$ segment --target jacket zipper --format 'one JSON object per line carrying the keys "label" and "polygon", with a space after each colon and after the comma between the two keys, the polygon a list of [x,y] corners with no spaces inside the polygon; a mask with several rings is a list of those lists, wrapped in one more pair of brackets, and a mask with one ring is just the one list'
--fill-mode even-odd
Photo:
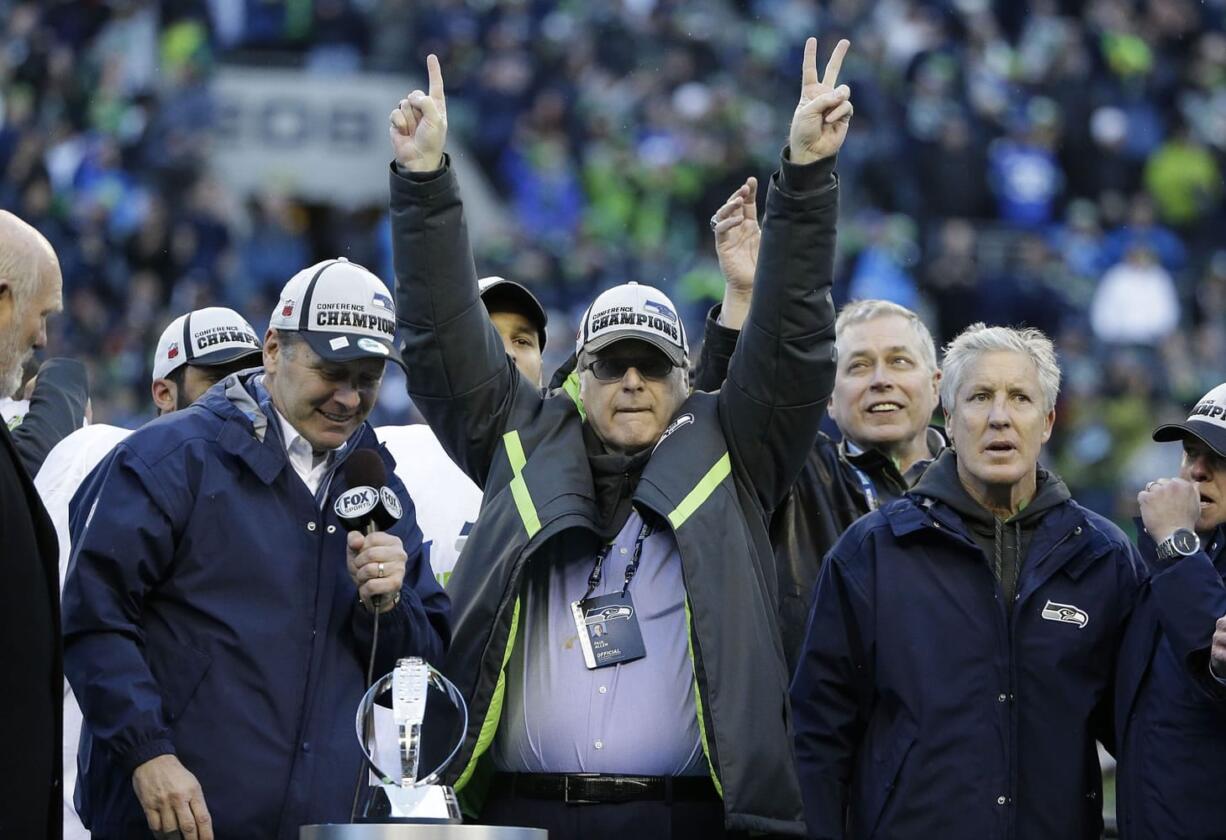
{"label": "jacket zipper", "polygon": [[[1013,605],[1005,605],[1002,586],[992,573],[988,559],[977,543],[955,529],[949,528],[928,511],[928,517],[937,528],[955,537],[964,544],[975,549],[984,561],[984,565],[992,579],[999,617],[1005,632],[1006,641],[1008,684],[1005,699],[1007,706],[1007,754],[1008,768],[1007,791],[1004,804],[998,802],[998,806],[1009,808],[1005,821],[1005,837],[1010,838],[1016,836],[1015,805],[1017,781],[1016,738],[1017,715],[1014,623],[1023,590],[1021,567],[1020,567]],[[1054,553],[1077,532],[1075,528],[1069,531],[1036,561],[1034,566]]]}
{"label": "jacket zipper", "polygon": [[[1026,557],[1019,559],[1018,577],[1013,603],[1005,606],[1006,612],[1006,628],[1008,643],[1008,740],[1008,777],[1006,836],[1011,838],[1016,836],[1016,806],[1018,768],[1016,744],[1017,740],[1016,665],[1015,633],[1017,616],[1019,611],[1023,588],[1022,572],[1026,567]],[[1076,531],[1070,530],[1030,566],[1031,569],[1056,552]],[[1020,533],[1017,544],[1020,549]],[[996,590],[1001,591],[998,582]]]}

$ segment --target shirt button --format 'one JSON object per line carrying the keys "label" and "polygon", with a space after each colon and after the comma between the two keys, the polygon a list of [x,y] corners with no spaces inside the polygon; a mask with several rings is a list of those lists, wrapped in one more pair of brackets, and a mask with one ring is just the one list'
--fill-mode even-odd
{"label": "shirt button", "polygon": [[313,532],[316,530],[316,523],[312,521],[307,523],[307,530]]}
{"label": "shirt button", "polygon": [[328,525],[326,529],[327,533],[331,534],[335,533],[336,529],[337,528],[333,525]]}
{"label": "shirt button", "polygon": [[1003,796],[998,796],[996,801],[998,805],[1004,805],[1008,802],[1007,797]]}
{"label": "shirt button", "polygon": [[311,746],[309,742],[304,742],[302,745],[302,749],[304,753],[309,753],[311,750]]}
{"label": "shirt button", "polygon": [[595,749],[599,750],[603,749],[604,744],[602,740],[595,740],[594,745]]}
{"label": "shirt button", "polygon": [[598,692],[601,694],[606,694],[608,690],[607,688],[608,687],[603,685],[598,688]]}
{"label": "shirt button", "polygon": [[1005,703],[1008,699],[1006,694],[1000,693],[997,698],[999,703]]}
{"label": "shirt button", "polygon": [[620,549],[620,553],[621,555],[625,555],[628,553],[626,547],[625,549],[624,547]]}

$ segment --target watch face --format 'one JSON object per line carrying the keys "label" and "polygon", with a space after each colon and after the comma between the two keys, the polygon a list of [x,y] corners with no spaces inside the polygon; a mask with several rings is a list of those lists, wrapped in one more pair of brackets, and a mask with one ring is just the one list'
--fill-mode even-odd
{"label": "watch face", "polygon": [[1193,554],[1199,549],[1199,539],[1195,533],[1186,529],[1178,529],[1172,534],[1171,538],[1173,546],[1178,553],[1185,556]]}

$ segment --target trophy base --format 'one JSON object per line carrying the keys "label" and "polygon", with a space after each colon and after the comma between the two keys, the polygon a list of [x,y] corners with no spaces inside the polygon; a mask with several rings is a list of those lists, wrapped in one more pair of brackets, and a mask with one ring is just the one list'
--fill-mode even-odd
{"label": "trophy base", "polygon": [[548,840],[548,833],[544,830],[531,828],[471,825],[425,824],[411,825],[395,824],[367,825],[309,825],[300,827],[298,840]]}
{"label": "trophy base", "polygon": [[372,798],[364,815],[357,821],[361,823],[458,824],[462,822],[461,810],[454,790],[448,786],[428,785],[404,787],[396,785],[379,785],[374,789]]}

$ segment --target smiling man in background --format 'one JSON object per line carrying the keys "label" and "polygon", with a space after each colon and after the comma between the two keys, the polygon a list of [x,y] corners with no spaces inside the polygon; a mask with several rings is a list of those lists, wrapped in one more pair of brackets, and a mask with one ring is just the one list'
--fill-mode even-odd
{"label": "smiling man in background", "polygon": [[[929,425],[937,405],[940,377],[933,338],[915,312],[883,299],[847,303],[836,319],[837,370],[828,410],[843,438],[837,442],[820,433],[791,492],[774,512],[769,529],[779,575],[780,625],[789,666],[794,666],[803,640],[809,606],[822,559],[846,529],[859,518],[905,493],[946,445],[942,431]],[[756,207],[756,179],[750,178],[712,217],[717,253],[726,284],[723,302],[709,314],[694,387],[711,391],[720,389],[746,316],[755,273],[760,236]]]}

